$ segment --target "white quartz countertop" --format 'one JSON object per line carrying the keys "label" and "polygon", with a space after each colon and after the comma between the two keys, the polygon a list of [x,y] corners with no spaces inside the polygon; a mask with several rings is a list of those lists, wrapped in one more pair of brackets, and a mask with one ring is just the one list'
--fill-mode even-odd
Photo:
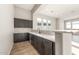
{"label": "white quartz countertop", "polygon": [[28,32],[30,33],[38,36],[46,39],[51,41],[55,42],[55,36],[53,35],[44,34],[40,34],[35,32]]}
{"label": "white quartz countertop", "polygon": [[64,33],[79,33],[79,30],[55,30],[52,32]]}

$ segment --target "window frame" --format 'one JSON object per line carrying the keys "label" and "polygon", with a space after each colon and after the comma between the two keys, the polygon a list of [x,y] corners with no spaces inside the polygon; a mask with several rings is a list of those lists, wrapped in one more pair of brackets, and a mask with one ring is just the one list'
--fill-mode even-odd
{"label": "window frame", "polygon": [[[64,29],[67,30],[79,30],[79,29],[72,29],[72,22],[77,21],[79,21],[79,18],[74,19],[76,20],[73,19],[69,20],[64,20]],[[66,22],[71,22],[71,29],[67,29],[66,26]]]}
{"label": "window frame", "polygon": [[[64,23],[64,29],[69,30],[73,29],[72,28],[72,21],[70,20],[65,20]],[[66,28],[66,22],[71,22],[71,28],[70,29]]]}

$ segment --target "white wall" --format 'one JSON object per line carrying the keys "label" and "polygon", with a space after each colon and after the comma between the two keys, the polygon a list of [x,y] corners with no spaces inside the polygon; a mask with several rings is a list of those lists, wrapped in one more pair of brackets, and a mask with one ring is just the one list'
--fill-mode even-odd
{"label": "white wall", "polygon": [[64,19],[59,19],[59,30],[64,30]]}
{"label": "white wall", "polygon": [[32,20],[31,17],[31,11],[24,9],[23,8],[15,7],[15,18],[19,18],[23,19]]}
{"label": "white wall", "polygon": [[[28,20],[32,20],[31,17],[31,11],[21,8],[15,6],[15,18],[18,18]],[[15,28],[14,31],[16,33],[24,33],[32,31],[31,30],[31,28]]]}
{"label": "white wall", "polygon": [[64,30],[64,21],[66,20],[70,20],[74,19],[74,20],[78,18],[79,18],[79,15],[73,15],[75,16],[72,15],[70,16],[69,16],[65,18],[59,18],[59,28],[60,30]]}
{"label": "white wall", "polygon": [[70,20],[74,19],[75,20],[77,18],[79,18],[79,10],[77,9],[75,10],[74,11],[74,12],[69,13],[71,12],[69,12],[65,14],[64,13],[60,19],[59,18],[60,22],[59,20],[60,25],[59,26],[60,28],[58,29],[64,29],[64,20]]}
{"label": "white wall", "polygon": [[[40,14],[34,14],[33,17],[33,29],[36,30],[37,30],[38,26],[37,28],[37,18],[41,18],[44,19],[52,21],[51,22],[51,31],[56,29],[56,19],[52,17]],[[44,28],[45,27],[40,28],[43,30]],[[46,28],[47,28],[47,27],[46,26]]]}
{"label": "white wall", "polygon": [[13,19],[14,17],[14,9],[13,5],[11,5],[5,4],[7,5],[3,4],[5,5],[0,5],[0,54],[9,54],[13,46],[13,37],[14,23]]}
{"label": "white wall", "polygon": [[26,33],[31,31],[31,28],[15,28],[14,31],[16,33]]}

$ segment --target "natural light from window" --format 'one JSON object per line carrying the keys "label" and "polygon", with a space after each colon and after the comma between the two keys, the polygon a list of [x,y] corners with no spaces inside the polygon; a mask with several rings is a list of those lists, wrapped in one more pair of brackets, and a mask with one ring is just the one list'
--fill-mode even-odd
{"label": "natural light from window", "polygon": [[77,20],[73,21],[69,20],[71,21],[65,21],[65,29],[73,30],[78,29],[79,29],[79,21]]}
{"label": "natural light from window", "polygon": [[79,29],[79,21],[75,21],[73,22],[72,23],[72,29]]}

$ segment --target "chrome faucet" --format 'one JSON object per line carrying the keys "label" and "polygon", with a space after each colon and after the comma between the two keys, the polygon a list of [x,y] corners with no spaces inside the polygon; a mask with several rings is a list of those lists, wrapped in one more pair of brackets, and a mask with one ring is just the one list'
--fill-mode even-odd
{"label": "chrome faucet", "polygon": [[38,33],[42,33],[41,32],[39,28],[37,29]]}

